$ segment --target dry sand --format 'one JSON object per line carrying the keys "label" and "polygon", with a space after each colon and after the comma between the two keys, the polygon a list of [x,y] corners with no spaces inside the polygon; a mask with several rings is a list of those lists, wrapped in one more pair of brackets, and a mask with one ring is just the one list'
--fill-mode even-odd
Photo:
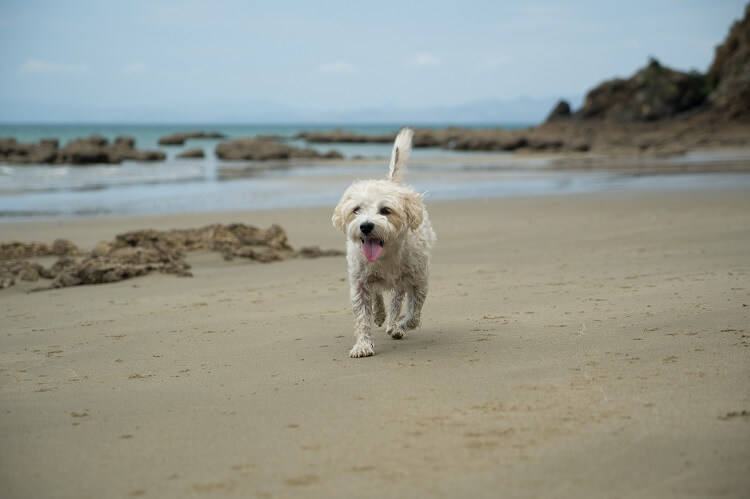
{"label": "dry sand", "polygon": [[[430,203],[430,213],[439,237],[422,328],[398,342],[376,331],[376,357],[348,359],[353,337],[344,258],[297,260],[265,265],[239,260],[226,262],[213,253],[190,254],[194,278],[154,275],[112,284],[27,293],[31,283],[0,291],[0,495],[4,497],[417,497],[748,497],[750,484],[750,192],[709,190],[704,192],[597,195]],[[0,225],[1,240],[48,241],[64,236],[84,248],[129,229],[195,227],[212,222],[281,223],[296,246],[343,247],[342,237],[330,226],[330,209],[271,212],[77,220]]]}

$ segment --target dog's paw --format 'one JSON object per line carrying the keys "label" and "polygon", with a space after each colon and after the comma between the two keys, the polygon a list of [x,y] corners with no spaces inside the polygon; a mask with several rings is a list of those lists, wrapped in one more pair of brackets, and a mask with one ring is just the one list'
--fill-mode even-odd
{"label": "dog's paw", "polygon": [[351,358],[357,358],[366,357],[374,355],[374,346],[372,342],[367,340],[363,340],[357,342],[351,350],[349,354]]}
{"label": "dog's paw", "polygon": [[403,338],[404,333],[404,329],[398,325],[392,325],[387,328],[386,333],[394,339],[399,339]]}

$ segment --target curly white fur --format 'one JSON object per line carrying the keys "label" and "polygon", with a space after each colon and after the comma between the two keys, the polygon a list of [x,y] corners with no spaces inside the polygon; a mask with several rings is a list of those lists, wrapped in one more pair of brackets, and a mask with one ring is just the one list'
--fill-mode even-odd
{"label": "curly white fur", "polygon": [[[335,209],[332,219],[333,225],[346,234],[350,292],[355,318],[355,344],[350,353],[350,357],[366,357],[374,354],[374,346],[371,334],[374,325],[380,326],[386,322],[386,332],[394,339],[401,339],[405,332],[420,325],[422,309],[428,290],[430,252],[436,241],[421,194],[406,186],[401,185],[406,160],[411,150],[412,130],[405,127],[396,137],[390,163],[388,180],[371,180],[354,182],[345,192]],[[402,302],[406,296],[407,302],[406,314],[401,318]],[[383,295],[386,291],[390,293],[387,311]]]}

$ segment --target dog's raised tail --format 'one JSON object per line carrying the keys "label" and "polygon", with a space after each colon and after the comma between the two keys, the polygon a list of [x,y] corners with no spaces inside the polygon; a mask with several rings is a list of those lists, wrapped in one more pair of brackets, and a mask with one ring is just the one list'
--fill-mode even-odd
{"label": "dog's raised tail", "polygon": [[406,127],[401,130],[395,138],[392,154],[390,161],[389,174],[389,180],[395,183],[401,183],[406,169],[406,162],[411,151],[413,132],[411,128]]}

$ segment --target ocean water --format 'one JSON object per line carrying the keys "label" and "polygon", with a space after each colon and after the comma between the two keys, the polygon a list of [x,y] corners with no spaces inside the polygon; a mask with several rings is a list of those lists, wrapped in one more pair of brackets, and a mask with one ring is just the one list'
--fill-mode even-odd
{"label": "ocean water", "polygon": [[[183,146],[158,146],[158,138],[175,133],[198,130],[223,133],[228,138],[268,135],[279,135],[292,145],[307,146],[304,141],[292,139],[298,132],[343,129],[363,134],[395,133],[400,125],[185,125],[73,124],[67,125],[0,125],[0,137],[13,137],[22,142],[36,142],[43,138],[57,138],[62,146],[71,139],[98,134],[111,140],[120,135],[134,136],[137,149],[160,149],[168,155],[166,161],[149,163],[126,161],[119,165],[24,165],[0,164],[0,222],[45,217],[61,217],[255,210],[334,205],[351,181],[358,178],[381,178],[386,175],[391,144],[327,144],[310,146],[322,151],[336,149],[346,157],[343,161],[330,162],[310,161],[278,162],[223,162],[214,157],[214,149],[223,139],[191,139]],[[750,174],[639,176],[604,173],[558,172],[540,170],[547,158],[462,152],[420,148],[413,151],[407,178],[408,183],[435,200],[468,198],[558,194],[654,189],[725,188],[750,188]],[[201,147],[206,155],[204,159],[180,159],[176,156],[185,149]],[[524,124],[504,124],[503,128],[519,128]]]}

